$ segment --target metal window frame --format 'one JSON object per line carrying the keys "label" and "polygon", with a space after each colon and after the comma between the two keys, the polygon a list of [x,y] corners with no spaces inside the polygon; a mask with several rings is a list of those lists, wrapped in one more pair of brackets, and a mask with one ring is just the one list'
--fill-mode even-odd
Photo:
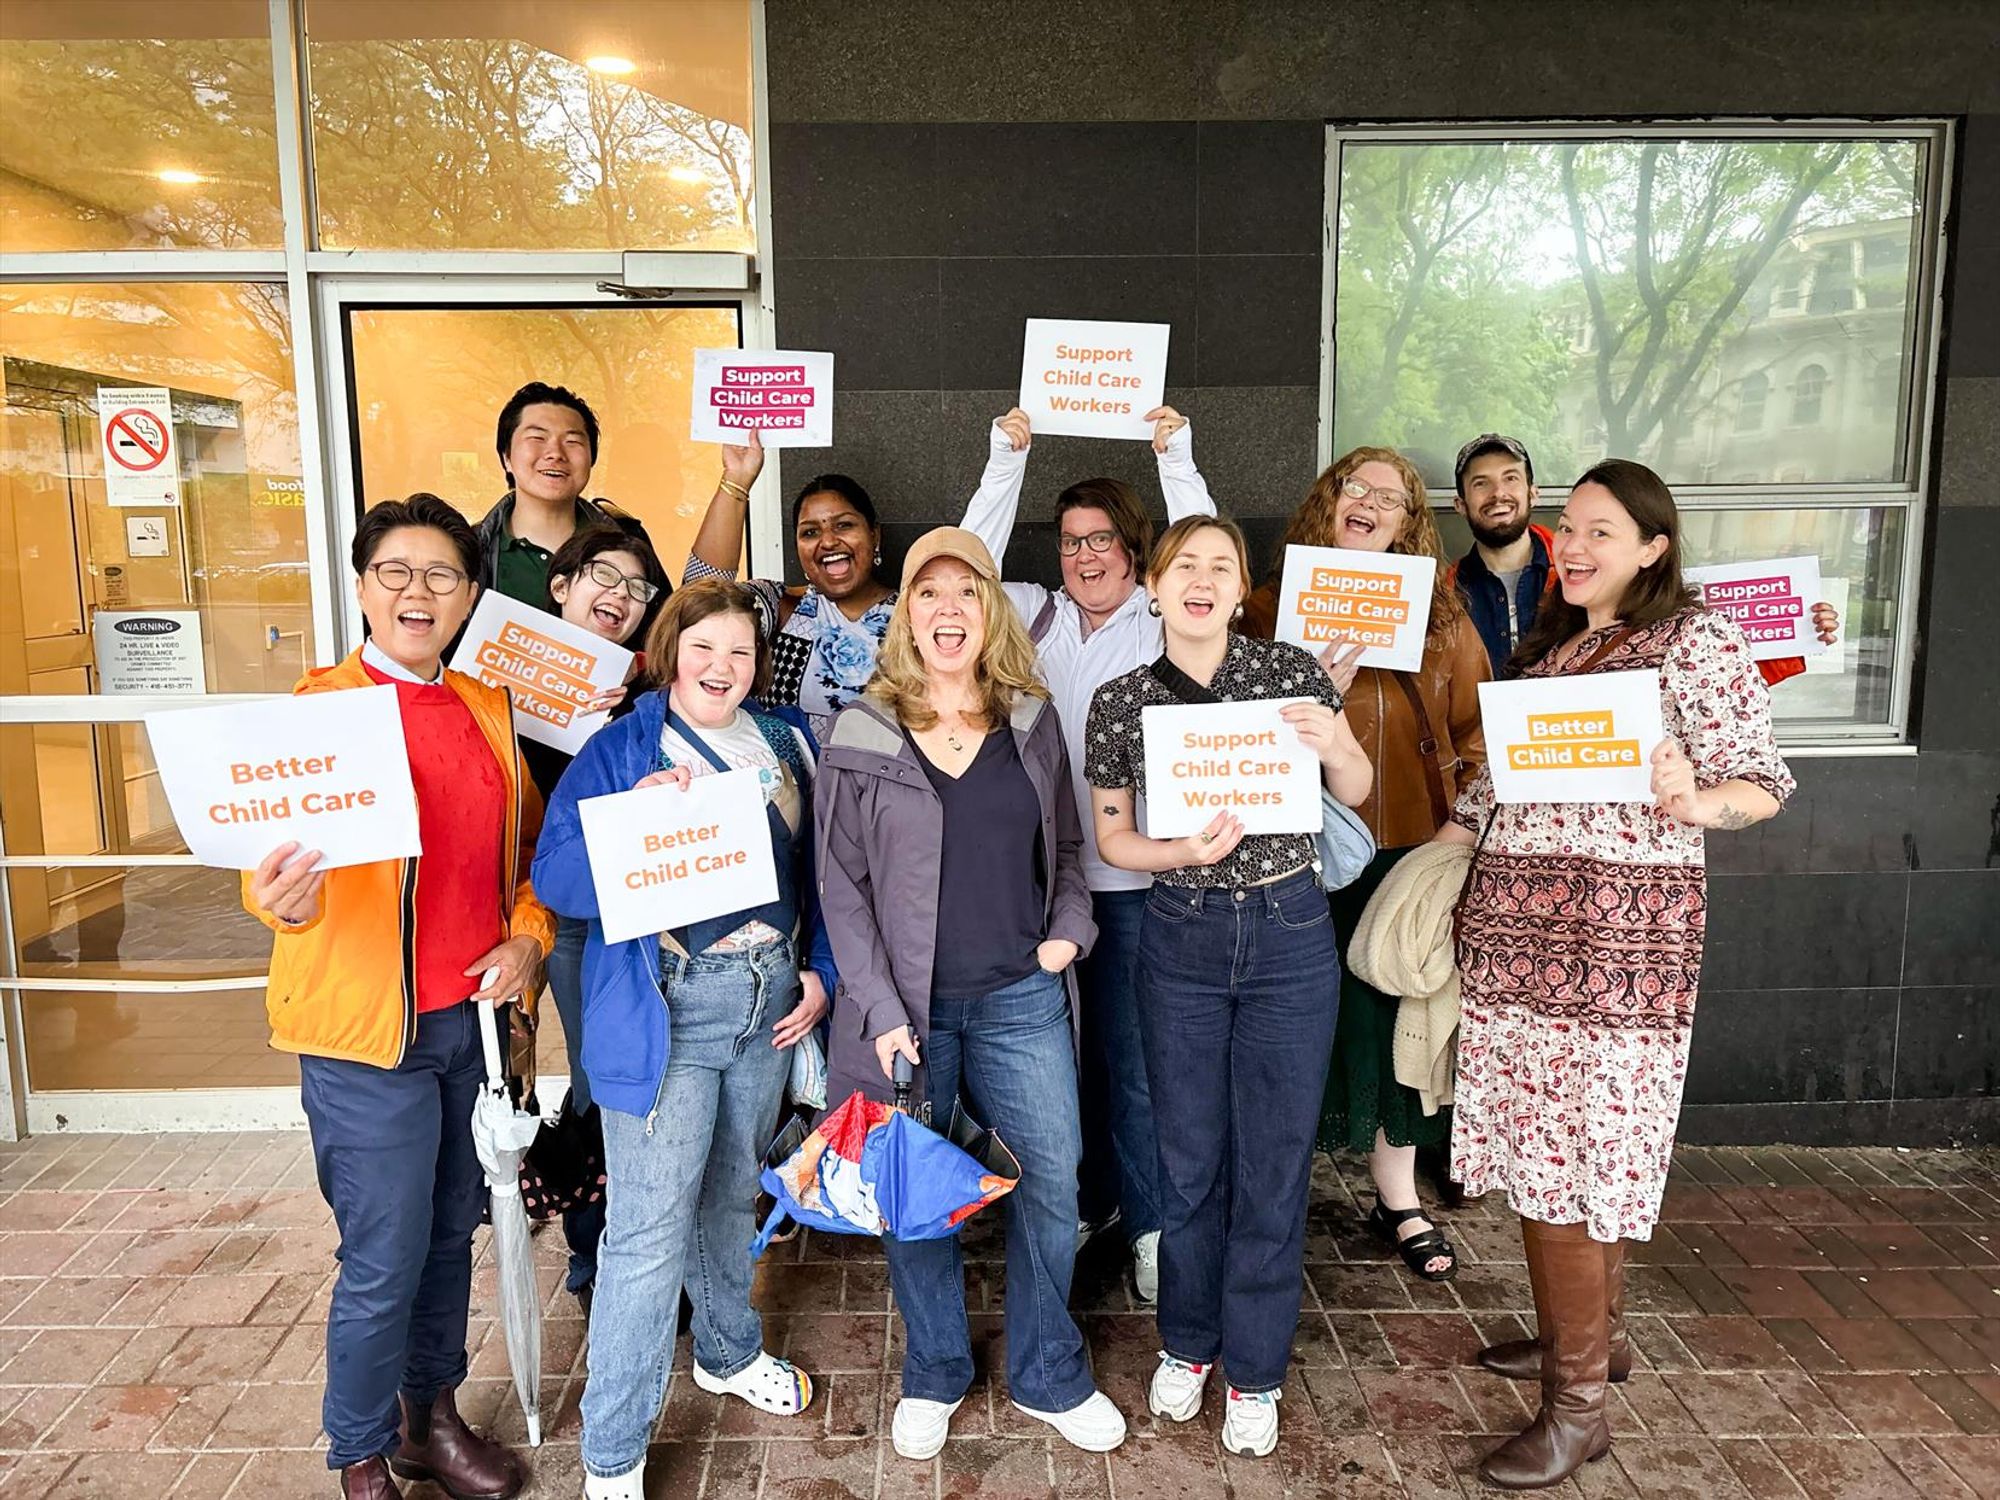
{"label": "metal window frame", "polygon": [[[1942,300],[1957,139],[1952,120],[1940,117],[1901,117],[1887,120],[1730,117],[1673,118],[1656,116],[1641,120],[1572,118],[1538,122],[1334,122],[1326,127],[1320,382],[1317,453],[1322,470],[1333,461],[1337,359],[1335,316],[1337,305],[1342,148],[1349,144],[1639,140],[1758,140],[1904,139],[1922,142],[1926,148],[1904,334],[1908,391],[1904,412],[1903,475],[1889,482],[1738,485],[1675,485],[1676,498],[1689,510],[1820,509],[1863,506],[1901,509],[1907,514],[1893,646],[1890,704],[1886,721],[1841,726],[1820,721],[1800,725],[1797,739],[1780,734],[1787,754],[1828,755],[1911,751],[1910,715],[1921,614],[1922,562],[1930,507],[1936,503],[1933,439],[1942,406],[1939,369],[1943,324]],[[1541,485],[1542,501],[1560,503],[1567,485]],[[1435,508],[1451,509],[1448,496]]]}

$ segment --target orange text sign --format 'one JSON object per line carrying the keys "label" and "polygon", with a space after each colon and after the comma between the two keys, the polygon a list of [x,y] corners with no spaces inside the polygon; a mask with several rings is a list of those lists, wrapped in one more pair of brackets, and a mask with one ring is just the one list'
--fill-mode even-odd
{"label": "orange text sign", "polygon": [[1149,706],[1142,710],[1147,834],[1170,839],[1203,831],[1219,812],[1233,813],[1252,834],[1316,832],[1321,828],[1320,762],[1280,713],[1285,706],[1305,699],[1273,699],[1211,704]]}
{"label": "orange text sign", "polygon": [[395,688],[385,685],[146,715],[147,736],[181,835],[200,862],[220,868],[255,869],[278,845],[293,841],[324,854],[317,867],[331,868],[420,854],[416,805]]}
{"label": "orange text sign", "polygon": [[583,800],[577,806],[606,942],[619,942],[766,905],[778,894],[768,819],[758,773],[746,769],[696,777],[685,792],[670,783]]}
{"label": "orange text sign", "polygon": [[453,655],[452,668],[511,692],[518,734],[573,755],[606,720],[606,712],[583,714],[580,707],[592,694],[625,681],[634,654],[625,648],[490,588],[482,596]]}
{"label": "orange text sign", "polygon": [[1019,405],[1029,415],[1035,435],[1068,435],[1121,439],[1149,439],[1153,429],[1143,414],[1163,404],[1170,324],[1030,319],[1026,320]]}
{"label": "orange text sign", "polygon": [[1579,803],[1652,802],[1650,755],[1665,736],[1658,671],[1627,671],[1479,683],[1481,714],[1497,801],[1504,802]]}
{"label": "orange text sign", "polygon": [[1293,545],[1287,547],[1281,581],[1276,638],[1302,645],[1317,655],[1338,637],[1365,646],[1360,665],[1410,672],[1421,667],[1437,564],[1431,557]]}

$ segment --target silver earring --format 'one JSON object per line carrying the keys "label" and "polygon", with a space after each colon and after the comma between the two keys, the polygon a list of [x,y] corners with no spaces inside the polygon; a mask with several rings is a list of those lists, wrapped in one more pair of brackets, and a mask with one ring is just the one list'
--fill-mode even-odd
{"label": "silver earring", "polygon": [[873,564],[879,568],[883,560],[882,554],[879,548],[873,553]]}
{"label": "silver earring", "polygon": [[1234,609],[1231,616],[1232,623],[1239,620],[1243,617],[1245,610],[1245,606],[1240,602]]}
{"label": "silver earring", "polygon": [[1158,600],[1149,598],[1148,609],[1149,614],[1156,618],[1161,617],[1161,609]]}

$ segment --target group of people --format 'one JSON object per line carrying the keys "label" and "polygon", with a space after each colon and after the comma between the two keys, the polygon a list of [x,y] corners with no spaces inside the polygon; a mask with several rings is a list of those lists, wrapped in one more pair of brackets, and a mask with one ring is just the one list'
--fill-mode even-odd
{"label": "group of people", "polygon": [[[426,851],[419,859],[316,872],[311,851],[284,845],[245,879],[245,904],[275,931],[269,1008],[275,1045],[298,1052],[318,1174],[341,1235],[323,1421],[345,1496],[395,1496],[397,1477],[435,1480],[457,1500],[514,1495],[520,1463],[458,1418],[473,1239],[484,1193],[467,1123],[482,1074],[475,1002],[510,998],[525,1029],[544,965],[570,1048],[571,1108],[601,1121],[607,1195],[569,1214],[570,1283],[591,1321],[581,1447],[589,1500],[638,1500],[686,1289],[696,1384],[782,1416],[811,1405],[811,1376],[764,1348],[748,1257],[759,1163],[781,1109],[791,1047],[824,1034],[830,1098],[889,1096],[899,1060],[914,1069],[916,1106],[941,1123],[959,1106],[1003,1137],[1022,1165],[1005,1213],[1005,1388],[1019,1409],[1092,1452],[1121,1443],[1126,1419],[1096,1384],[1068,1294],[1081,1241],[1121,1232],[1139,1301],[1157,1307],[1160,1353],[1147,1404],[1166,1421],[1194,1420],[1220,1364],[1226,1448],[1270,1453],[1300,1306],[1313,1149],[1365,1151],[1377,1193],[1368,1220],[1418,1277],[1449,1278],[1456,1253],[1418,1203],[1416,1149],[1450,1142],[1448,1178],[1469,1193],[1503,1190],[1521,1217],[1538,1333],[1481,1353],[1489,1367],[1543,1385],[1538,1417],[1482,1466],[1500,1485],[1553,1485],[1608,1447],[1605,1388],[1624,1374],[1622,1244],[1651,1234],[1669,1166],[1701,963],[1704,834],[1774,816],[1793,785],[1773,742],[1766,679],[1734,624],[1700,606],[1681,578],[1680,520],[1668,488],[1639,463],[1606,460],[1572,485],[1553,533],[1530,525],[1538,494],[1527,449],[1493,433],[1466,444],[1453,477],[1475,547],[1448,567],[1419,471],[1391,448],[1357,448],[1312,483],[1285,541],[1433,557],[1440,565],[1421,668],[1402,674],[1274,640],[1276,576],[1258,583],[1239,527],[1216,511],[1177,411],[1149,412],[1167,528],[1127,483],[1087,478],[1056,498],[1061,589],[1004,580],[1033,434],[1018,409],[993,423],[987,467],[962,521],[920,537],[891,581],[868,492],[841,474],[810,479],[790,515],[804,588],[735,579],[759,444],[731,447],[677,591],[636,520],[584,495],[600,434],[587,404],[566,389],[528,386],[501,413],[496,446],[510,489],[477,530],[432,495],[373,506],[352,545],[366,643],[298,690],[395,685]],[[762,783],[778,889],[764,905],[631,941],[605,942],[577,808],[584,798],[746,768]],[[1145,832],[1144,707],[1279,699],[1331,802],[1356,812],[1380,850],[1357,880],[1330,895],[1313,835],[1251,833],[1226,812],[1185,838]],[[1496,804],[1478,713],[1479,681],[1656,670],[1668,737],[1651,751],[1651,804]],[[505,694],[442,665],[481,588],[495,588],[640,652],[634,679],[592,702],[610,718],[571,761],[514,738]],[[1393,1035],[1399,1002],[1343,963],[1376,893],[1406,859],[1457,865],[1458,1025],[1431,1084],[1413,1085]],[[975,1376],[957,1239],[884,1243],[906,1343],[891,1441],[904,1458],[936,1455]]]}

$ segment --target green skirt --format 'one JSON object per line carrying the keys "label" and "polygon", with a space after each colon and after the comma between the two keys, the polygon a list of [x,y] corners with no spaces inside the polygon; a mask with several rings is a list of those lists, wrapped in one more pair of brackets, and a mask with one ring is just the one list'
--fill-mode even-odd
{"label": "green skirt", "polygon": [[1341,955],[1341,987],[1335,1039],[1318,1131],[1318,1143],[1323,1150],[1367,1153],[1374,1148],[1378,1127],[1393,1146],[1436,1146],[1449,1141],[1452,1113],[1448,1106],[1426,1117],[1416,1091],[1394,1080],[1393,1033],[1400,997],[1388,995],[1359,979],[1347,965],[1347,949],[1369,899],[1394,865],[1415,846],[1381,850],[1353,883],[1329,897]]}

